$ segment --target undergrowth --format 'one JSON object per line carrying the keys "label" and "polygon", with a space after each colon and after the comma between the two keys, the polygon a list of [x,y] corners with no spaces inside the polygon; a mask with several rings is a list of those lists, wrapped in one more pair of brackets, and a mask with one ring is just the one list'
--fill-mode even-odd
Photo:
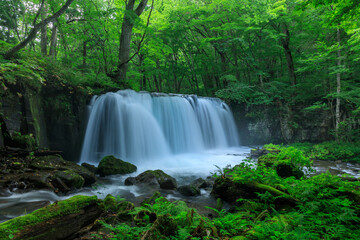
{"label": "undergrowth", "polygon": [[[275,167],[247,160],[232,168],[220,169],[216,177],[215,185],[224,182],[232,182],[238,186],[260,186],[270,191],[259,192],[254,195],[238,195],[236,202],[232,204],[231,208],[218,210],[212,208],[214,217],[209,218],[198,214],[196,210],[188,207],[184,201],[169,202],[165,197],[159,197],[151,204],[144,204],[129,211],[131,218],[125,221],[119,221],[115,223],[103,223],[104,228],[110,230],[111,239],[360,239],[360,231],[358,225],[360,221],[360,181],[348,181],[344,178],[326,173],[310,177],[304,175],[298,179],[293,176],[287,177],[282,177],[278,175]],[[272,145],[268,147],[273,149],[269,158],[276,162],[286,161],[302,168],[306,167],[311,168],[312,161],[296,148]],[[230,191],[229,188],[223,191]]]}

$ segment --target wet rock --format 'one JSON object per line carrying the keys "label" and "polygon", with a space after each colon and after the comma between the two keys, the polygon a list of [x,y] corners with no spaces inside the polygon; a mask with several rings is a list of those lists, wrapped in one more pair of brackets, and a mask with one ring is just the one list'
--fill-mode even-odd
{"label": "wet rock", "polygon": [[38,170],[66,170],[66,161],[59,155],[51,155],[47,156],[42,156],[34,158],[30,163],[30,168],[32,168]]}
{"label": "wet rock", "polygon": [[127,186],[135,185],[136,183],[137,182],[135,177],[128,177],[127,179],[126,177],[124,184]]}
{"label": "wet rock", "polygon": [[95,174],[97,174],[98,170],[97,167],[91,164],[86,163],[82,163],[81,166],[87,169],[91,172]]}
{"label": "wet rock", "polygon": [[86,168],[76,164],[76,163],[66,161],[66,166],[67,170],[72,171],[80,175],[80,176],[84,178],[85,182],[84,181],[84,186],[90,186],[97,181],[97,178],[95,174]]}
{"label": "wet rock", "polygon": [[51,174],[48,172],[34,172],[36,173],[31,173],[24,176],[29,182],[31,186],[31,188],[39,189],[46,188],[52,188],[50,184],[51,178]]}
{"label": "wet rock", "polygon": [[80,175],[74,172],[69,170],[64,170],[66,171],[58,171],[54,174],[53,178],[58,178],[62,180],[66,185],[67,186],[71,188],[76,188],[78,189],[84,186],[85,181],[83,177]]}
{"label": "wet rock", "polygon": [[184,185],[179,187],[178,186],[177,191],[180,193],[185,196],[196,196],[200,195],[200,189],[197,187],[193,185]]}
{"label": "wet rock", "polygon": [[136,166],[130,163],[121,160],[116,158],[113,156],[105,156],[100,162],[98,168],[98,172],[100,176],[104,176],[118,174],[126,174],[134,172],[138,169],[137,168]]}
{"label": "wet rock", "polygon": [[171,189],[176,189],[177,185],[176,179],[165,173],[161,170],[149,170],[142,173],[135,178],[137,183],[142,183],[151,185],[155,185],[157,184],[163,189],[168,189],[173,190]]}
{"label": "wet rock", "polygon": [[208,184],[210,183],[201,178],[199,178],[195,180],[190,184],[194,186],[195,186],[200,189],[201,188],[205,188],[209,187],[210,184]]}
{"label": "wet rock", "polygon": [[84,185],[85,186],[89,186],[97,181],[95,174],[90,171],[86,168],[78,165],[77,164],[72,162],[66,161],[59,155],[50,155],[46,156],[43,156],[37,157],[31,161],[30,165],[30,169],[31,168],[38,170],[57,171],[66,171],[66,170],[74,172],[80,175],[85,180]]}
{"label": "wet rock", "polygon": [[252,158],[258,158],[264,155],[268,155],[266,154],[270,153],[270,151],[266,149],[251,149],[250,156]]}

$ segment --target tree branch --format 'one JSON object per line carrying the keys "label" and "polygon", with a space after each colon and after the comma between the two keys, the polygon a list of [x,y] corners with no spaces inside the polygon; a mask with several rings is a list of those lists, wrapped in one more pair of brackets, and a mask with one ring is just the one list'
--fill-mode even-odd
{"label": "tree branch", "polygon": [[31,40],[35,38],[38,31],[44,26],[53,21],[63,14],[71,4],[74,0],[67,0],[67,1],[64,6],[63,6],[55,13],[51,16],[43,20],[39,23],[34,25],[34,26],[27,37],[21,42],[6,52],[4,56],[5,59],[8,59],[14,56],[14,54],[18,52],[18,51],[26,46]]}

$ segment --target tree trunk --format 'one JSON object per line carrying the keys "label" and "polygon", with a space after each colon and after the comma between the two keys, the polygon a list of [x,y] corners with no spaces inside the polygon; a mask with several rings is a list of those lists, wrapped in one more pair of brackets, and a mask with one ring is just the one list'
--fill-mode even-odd
{"label": "tree trunk", "polygon": [[[339,135],[338,137],[338,132],[340,121],[340,98],[339,96],[341,92],[341,74],[339,71],[337,74],[336,80],[337,78],[337,89],[336,108],[335,117],[336,127],[335,125],[336,137],[338,141]],[[340,34],[340,30],[341,29],[337,28],[337,35],[338,49],[337,53],[338,57],[337,65],[339,69],[338,68],[338,72],[341,66],[341,57],[340,40],[341,42]]]}
{"label": "tree trunk", "polygon": [[87,44],[85,40],[83,43],[83,66],[85,67],[86,66],[87,54]]}
{"label": "tree trunk", "polygon": [[[41,54],[43,56],[47,56],[47,24],[46,24],[41,27],[41,40],[40,38]],[[42,9],[41,14],[41,18],[43,21],[46,17],[47,11],[46,7]]]}
{"label": "tree trunk", "polygon": [[21,42],[6,52],[4,56],[5,59],[9,59],[15,55],[19,50],[23,48],[36,37],[38,31],[44,26],[53,21],[63,14],[66,10],[71,4],[74,0],[67,0],[65,4],[55,13],[51,16],[43,20],[39,23],[34,25],[34,26],[27,37]]}
{"label": "tree trunk", "polygon": [[49,56],[53,58],[54,60],[56,56],[57,39],[57,26],[54,21],[53,24],[51,38],[50,45]]}
{"label": "tree trunk", "polygon": [[126,9],[123,20],[121,33],[120,38],[119,55],[119,59],[117,72],[116,77],[118,81],[124,82],[126,78],[126,74],[128,66],[130,51],[131,37],[132,31],[134,24],[134,18],[133,14],[140,16],[144,10],[148,0],[142,0],[139,4],[135,11],[134,8],[135,0],[128,0],[126,5]]}
{"label": "tree trunk", "polygon": [[290,34],[286,24],[282,24],[283,30],[282,30],[285,35],[285,38],[282,38],[281,40],[284,51],[286,58],[289,74],[292,86],[296,85],[297,84],[296,80],[296,76],[295,71],[294,64],[291,51],[290,48]]}

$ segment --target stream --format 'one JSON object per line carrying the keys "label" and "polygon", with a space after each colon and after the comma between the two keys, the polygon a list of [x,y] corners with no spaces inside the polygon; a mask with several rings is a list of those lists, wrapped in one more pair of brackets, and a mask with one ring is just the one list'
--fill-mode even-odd
{"label": "stream", "polygon": [[[249,156],[251,148],[247,147],[221,149],[200,153],[172,155],[170,159],[160,159],[149,161],[138,166],[138,170],[131,174],[110,176],[102,178],[91,188],[83,188],[66,195],[58,195],[51,191],[40,190],[27,192],[10,192],[7,190],[0,190],[0,222],[5,221],[18,216],[26,214],[51,203],[69,198],[75,195],[95,195],[101,199],[105,198],[107,194],[111,194],[135,203],[139,204],[146,198],[151,196],[155,191],[159,191],[162,195],[170,200],[181,200],[185,201],[192,207],[196,208],[201,213],[205,213],[208,211],[204,206],[215,207],[217,201],[210,196],[210,189],[207,190],[201,189],[201,195],[196,197],[185,197],[173,190],[164,190],[147,186],[124,186],[124,180],[130,176],[135,176],[147,170],[161,169],[166,173],[174,177],[177,181],[179,186],[189,184],[196,179],[200,177],[205,179],[210,176],[218,170],[216,166],[223,168],[229,165],[233,166],[240,163]],[[314,163],[315,174],[319,174],[328,171],[333,174],[337,175],[348,174],[358,178],[360,177],[360,164],[317,160]]]}

